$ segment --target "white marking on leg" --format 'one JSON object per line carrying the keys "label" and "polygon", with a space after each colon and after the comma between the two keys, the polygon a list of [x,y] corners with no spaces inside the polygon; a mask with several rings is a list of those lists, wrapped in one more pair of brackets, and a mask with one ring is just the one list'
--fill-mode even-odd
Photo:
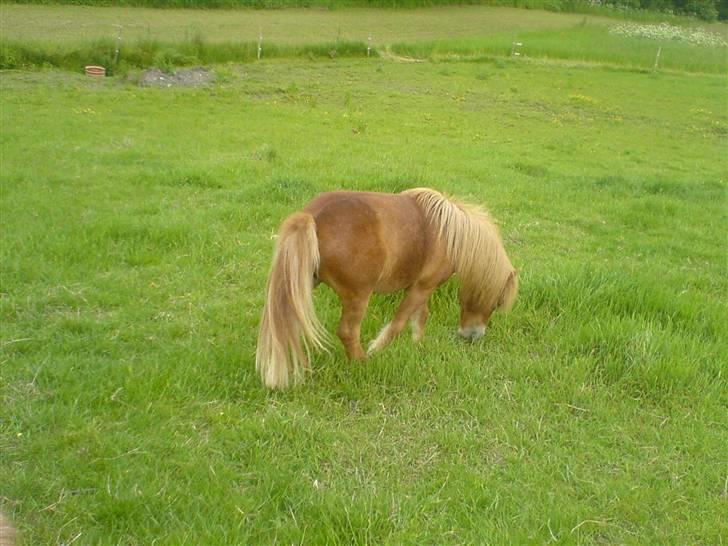
{"label": "white marking on leg", "polygon": [[386,346],[390,340],[390,335],[391,323],[387,323],[382,329],[378,335],[375,339],[371,341],[368,347],[367,354],[370,355]]}
{"label": "white marking on leg", "polygon": [[421,341],[423,337],[424,329],[419,321],[419,313],[418,316],[410,319],[410,325],[412,329],[412,337],[413,341],[417,342]]}

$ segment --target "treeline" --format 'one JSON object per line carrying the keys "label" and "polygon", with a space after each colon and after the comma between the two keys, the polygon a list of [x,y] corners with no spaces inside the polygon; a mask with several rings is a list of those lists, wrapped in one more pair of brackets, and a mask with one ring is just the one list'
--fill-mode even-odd
{"label": "treeline", "polygon": [[265,8],[314,7],[332,9],[351,7],[403,8],[428,7],[446,5],[481,5],[504,6],[564,12],[592,12],[604,9],[625,11],[632,10],[645,10],[662,12],[680,15],[694,16],[707,21],[724,20],[728,19],[728,0],[15,0],[19,3],[62,4],[167,8],[200,8],[204,9],[223,8]]}
{"label": "treeline", "polygon": [[728,19],[728,0],[620,0],[616,1],[612,0],[607,0],[602,3],[620,8],[635,9],[640,9],[672,13],[684,15],[695,16],[704,20],[713,21],[717,19],[724,20]]}

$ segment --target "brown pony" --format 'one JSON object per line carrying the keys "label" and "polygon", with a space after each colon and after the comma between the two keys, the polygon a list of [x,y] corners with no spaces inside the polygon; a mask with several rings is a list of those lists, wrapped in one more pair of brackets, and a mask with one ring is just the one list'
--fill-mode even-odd
{"label": "brown pony", "polygon": [[280,229],[267,288],[267,296],[258,337],[256,366],[266,387],[283,388],[303,378],[303,373],[310,370],[309,349],[324,349],[329,337],[316,317],[312,297],[313,288],[321,281],[336,291],[343,305],[337,333],[350,359],[366,359],[360,340],[360,327],[372,294],[406,290],[405,296],[392,320],[368,346],[368,355],[383,349],[411,322],[415,341],[422,339],[428,314],[428,300],[433,291],[455,273],[459,276],[461,313],[459,334],[468,339],[481,338],[494,309],[509,310],[516,298],[518,289],[517,273],[506,254],[496,226],[484,210],[448,198],[431,189],[417,188],[397,194],[338,191],[319,195],[300,212],[294,213],[284,221]]}

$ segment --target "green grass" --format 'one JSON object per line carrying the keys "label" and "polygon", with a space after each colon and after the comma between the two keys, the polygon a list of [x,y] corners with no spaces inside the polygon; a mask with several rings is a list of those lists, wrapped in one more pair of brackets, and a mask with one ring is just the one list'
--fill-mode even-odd
{"label": "green grass", "polygon": [[[141,41],[125,47],[122,54],[117,55],[115,42],[111,40],[100,40],[77,47],[59,50],[58,45],[16,42],[5,43],[0,56],[0,68],[32,69],[37,68],[61,68],[81,73],[88,64],[105,66],[107,75],[128,75],[136,69],[154,67],[170,72],[180,67],[218,63],[251,62],[258,60],[258,44],[254,42],[242,43],[207,43],[199,37],[178,42],[168,43],[153,41]],[[266,44],[261,53],[266,59],[285,58],[306,58],[310,60],[325,58],[350,57],[377,57],[377,50],[367,50],[367,43],[337,41],[329,43],[290,45]]]}
{"label": "green grass", "polygon": [[[113,78],[93,80],[60,71],[3,71],[1,79],[0,336],[0,508],[15,520],[27,544],[300,544],[719,544],[726,541],[726,306],[726,147],[725,74],[627,72],[618,68],[514,61],[396,63],[384,58],[287,60],[216,67],[218,83],[199,89],[141,89]],[[457,284],[453,280],[435,294],[426,340],[418,347],[406,335],[366,364],[348,364],[340,347],[315,359],[312,381],[284,393],[266,393],[254,371],[255,335],[278,222],[319,192],[339,188],[396,191],[416,185],[430,186],[486,205],[500,222],[508,252],[521,272],[521,299],[510,315],[497,317],[484,341],[468,345],[457,339]],[[377,296],[363,325],[366,341],[392,316],[398,296]],[[339,305],[329,289],[317,289],[317,313],[334,331]]]}

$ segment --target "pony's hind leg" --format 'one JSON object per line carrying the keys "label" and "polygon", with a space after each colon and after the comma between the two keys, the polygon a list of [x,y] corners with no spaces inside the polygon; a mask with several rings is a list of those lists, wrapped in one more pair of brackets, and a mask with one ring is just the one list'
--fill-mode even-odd
{"label": "pony's hind leg", "polygon": [[410,323],[412,330],[412,340],[419,343],[424,337],[424,333],[425,325],[429,315],[428,303],[426,302],[416,310],[415,310],[410,319]]}
{"label": "pony's hind leg", "polygon": [[364,360],[367,356],[362,347],[360,339],[361,331],[361,324],[367,308],[370,296],[370,292],[364,295],[358,294],[352,294],[341,297],[342,308],[342,312],[337,334],[341,340],[349,359],[354,360]]}
{"label": "pony's hind leg", "polygon": [[392,321],[383,328],[377,337],[369,345],[368,350],[368,354],[372,354],[384,348],[392,342],[397,335],[403,330],[406,325],[408,320],[416,313],[421,306],[426,306],[427,301],[435,287],[423,287],[415,285],[409,289],[404,299],[400,305]]}

